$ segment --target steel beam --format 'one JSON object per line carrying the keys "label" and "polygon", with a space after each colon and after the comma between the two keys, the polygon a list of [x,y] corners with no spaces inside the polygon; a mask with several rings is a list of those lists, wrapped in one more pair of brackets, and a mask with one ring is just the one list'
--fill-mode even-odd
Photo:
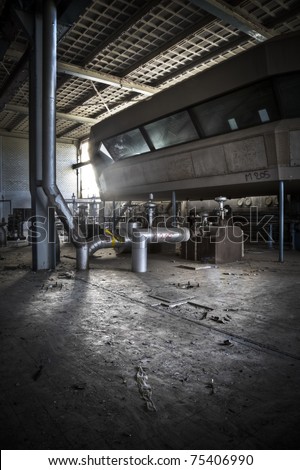
{"label": "steel beam", "polygon": [[[99,121],[96,119],[83,116],[72,115],[72,114],[56,112],[56,117],[63,120],[93,125],[97,123]],[[8,104],[4,106],[5,111],[13,112],[21,114],[28,115],[30,109],[24,106],[22,106]]]}
{"label": "steel beam", "polygon": [[279,34],[274,31],[270,30],[266,28],[262,25],[255,22],[251,19],[246,17],[224,2],[219,0],[189,0],[194,4],[204,10],[248,35],[253,38],[258,42],[262,42],[275,36]]}
{"label": "steel beam", "polygon": [[105,84],[111,86],[124,89],[130,91],[143,94],[147,96],[151,96],[157,92],[155,88],[137,83],[133,81],[123,78],[101,72],[96,72],[80,67],[69,64],[68,63],[58,62],[57,67],[58,72],[77,77],[82,79]]}

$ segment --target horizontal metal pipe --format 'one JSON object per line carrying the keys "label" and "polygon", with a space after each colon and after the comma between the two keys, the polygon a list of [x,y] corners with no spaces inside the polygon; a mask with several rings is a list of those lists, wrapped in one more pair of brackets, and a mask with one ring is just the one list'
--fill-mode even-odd
{"label": "horizontal metal pipe", "polygon": [[186,227],[169,228],[167,227],[153,227],[155,228],[142,229],[136,228],[138,229],[133,229],[133,233],[135,241],[138,240],[138,237],[146,237],[149,243],[160,243],[164,242],[169,243],[178,243],[188,241],[190,237],[190,230]]}
{"label": "horizontal metal pipe", "polygon": [[147,247],[148,243],[174,243],[186,241],[190,238],[190,232],[188,228],[184,227],[171,228],[161,227],[157,227],[149,229],[133,228],[131,238],[126,237],[122,240],[118,240],[114,236],[110,237],[99,237],[92,241],[88,242],[88,255],[90,256],[100,249],[110,248],[114,248],[116,247],[121,249],[125,246],[128,248],[131,244],[132,254],[132,272],[147,272]]}
{"label": "horizontal metal pipe", "polygon": [[91,163],[91,161],[89,160],[87,161],[81,162],[74,164],[72,164],[72,169],[78,169],[84,166],[92,164]]}
{"label": "horizontal metal pipe", "polygon": [[117,238],[111,237],[112,238],[104,237],[99,237],[94,240],[88,242],[88,246],[89,256],[90,256],[100,249],[111,248],[118,247],[122,247],[124,244],[124,242],[116,239]]}
{"label": "horizontal metal pipe", "polygon": [[132,240],[132,271],[142,273],[147,271],[147,243],[174,243],[187,241],[190,237],[190,230],[185,227],[170,228],[164,227],[155,227],[157,228],[141,229],[137,228],[133,229]]}

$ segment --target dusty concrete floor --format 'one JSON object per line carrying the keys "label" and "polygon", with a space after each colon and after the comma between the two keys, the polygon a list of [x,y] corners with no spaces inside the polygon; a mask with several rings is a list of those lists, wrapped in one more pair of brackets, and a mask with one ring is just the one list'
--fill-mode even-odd
{"label": "dusty concrete floor", "polygon": [[[284,264],[277,262],[278,252],[256,247],[248,249],[242,262],[205,269],[191,270],[179,265],[196,265],[173,254],[149,255],[149,273],[137,274],[130,272],[130,255],[116,256],[112,250],[100,251],[93,257],[89,272],[75,272],[74,250],[68,246],[63,247],[61,263],[55,272],[32,272],[30,268],[30,247],[2,247],[0,254],[1,332],[1,380],[0,385],[1,449],[299,449],[300,337],[300,252],[286,252]],[[156,411],[142,397],[137,378],[138,366],[146,373]],[[155,297],[166,298],[162,303]]]}

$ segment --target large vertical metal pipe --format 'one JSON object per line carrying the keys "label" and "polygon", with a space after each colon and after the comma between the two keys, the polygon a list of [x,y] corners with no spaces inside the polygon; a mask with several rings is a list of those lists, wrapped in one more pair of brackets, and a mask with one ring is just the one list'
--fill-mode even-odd
{"label": "large vertical metal pipe", "polygon": [[142,273],[147,272],[147,237],[138,233],[133,233],[132,242],[132,272]]}
{"label": "large vertical metal pipe", "polygon": [[47,198],[42,188],[38,183],[42,178],[42,77],[42,58],[43,54],[42,47],[43,38],[42,23],[42,0],[35,1],[35,8],[33,20],[32,29],[27,30],[28,25],[24,22],[24,26],[32,38],[32,42],[33,46],[30,51],[29,70],[29,130],[30,184],[32,215],[30,222],[30,235],[32,247],[32,269],[35,271],[50,268],[49,259],[49,246],[47,237],[45,233],[44,221],[48,219],[48,205]]}
{"label": "large vertical metal pipe", "polygon": [[176,192],[174,191],[172,191],[172,227],[176,227],[176,220],[177,216],[176,209]]}
{"label": "large vertical metal pipe", "polygon": [[79,270],[87,270],[89,267],[89,247],[86,243],[81,246],[76,246],[76,269]]}
{"label": "large vertical metal pipe", "polygon": [[134,229],[132,233],[132,272],[147,272],[147,248],[148,242],[161,243],[175,243],[187,241],[190,237],[190,233],[189,229],[185,227],[171,228],[156,227],[152,229]]}
{"label": "large vertical metal pipe", "polygon": [[113,204],[112,211],[113,209],[112,220],[112,233],[114,234],[116,230],[116,204],[115,200],[113,200]]}
{"label": "large vertical metal pipe", "polygon": [[56,63],[57,55],[56,51],[57,25],[57,14],[54,0],[44,0],[43,3],[43,179],[45,184],[50,188],[55,186],[56,182],[56,74],[57,70]]}
{"label": "large vertical metal pipe", "polygon": [[[57,68],[56,64],[57,58],[57,14],[55,0],[44,0],[43,3],[43,104],[43,127],[42,131],[43,141],[43,186],[48,188],[50,192],[54,192],[56,185],[56,78]],[[50,267],[54,269],[56,265],[56,248],[55,243],[49,244]],[[48,222],[49,238],[55,241],[55,221],[48,216]]]}
{"label": "large vertical metal pipe", "polygon": [[279,262],[283,262],[284,260],[284,181],[279,181]]}

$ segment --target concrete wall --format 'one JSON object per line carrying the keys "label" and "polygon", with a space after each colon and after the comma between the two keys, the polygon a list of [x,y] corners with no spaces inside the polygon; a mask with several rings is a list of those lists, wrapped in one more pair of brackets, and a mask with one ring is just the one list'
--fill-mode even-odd
{"label": "concrete wall", "polygon": [[[29,188],[29,141],[26,139],[10,137],[0,137],[0,199],[11,200],[12,208],[31,208],[31,200]],[[57,143],[57,182],[60,189],[65,198],[71,199],[73,193],[77,193],[77,180],[76,173],[71,167],[72,163],[76,163],[76,147],[71,144]],[[0,217],[7,218],[9,211],[9,203],[0,203]]]}

